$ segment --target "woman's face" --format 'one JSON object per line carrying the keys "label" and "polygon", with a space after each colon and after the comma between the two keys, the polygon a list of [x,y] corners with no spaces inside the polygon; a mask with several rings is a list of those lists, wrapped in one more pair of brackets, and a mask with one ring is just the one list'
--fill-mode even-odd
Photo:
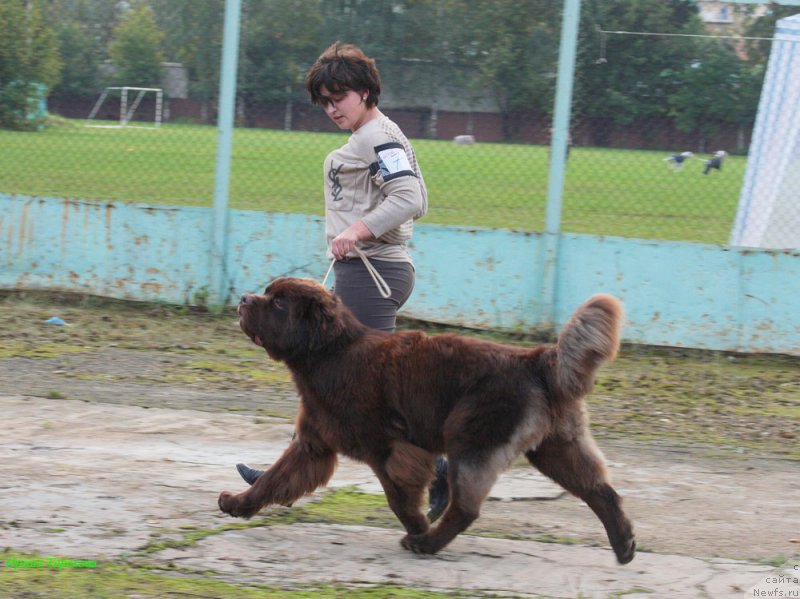
{"label": "woman's face", "polygon": [[369,110],[363,98],[366,92],[359,92],[352,90],[329,91],[323,85],[319,92],[323,99],[321,103],[324,111],[336,124],[341,129],[357,130],[364,122]]}

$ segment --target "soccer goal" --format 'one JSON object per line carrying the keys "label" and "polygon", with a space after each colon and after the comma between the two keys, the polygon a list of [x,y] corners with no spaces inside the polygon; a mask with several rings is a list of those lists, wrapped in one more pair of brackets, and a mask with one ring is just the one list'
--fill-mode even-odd
{"label": "soccer goal", "polygon": [[[154,120],[153,125],[140,124],[135,126],[146,128],[160,128],[163,116],[163,90],[159,88],[126,87],[106,87],[87,117],[86,126],[93,127],[116,128],[127,127],[133,119],[137,109],[143,100],[148,94],[155,95]],[[119,125],[101,125],[93,122],[96,116],[106,101],[115,101],[119,97]]]}

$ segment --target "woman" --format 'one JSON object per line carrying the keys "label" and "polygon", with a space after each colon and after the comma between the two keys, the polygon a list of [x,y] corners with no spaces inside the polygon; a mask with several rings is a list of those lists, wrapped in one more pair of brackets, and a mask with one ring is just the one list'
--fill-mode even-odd
{"label": "woman", "polygon": [[[398,126],[378,109],[381,81],[375,62],[355,46],[336,42],[324,51],[308,72],[305,83],[312,103],[320,106],[340,129],[349,129],[352,133],[346,144],[330,153],[325,159],[323,170],[328,258],[334,260],[335,292],[361,322],[375,329],[394,331],[398,311],[411,294],[415,281],[415,270],[406,243],[412,236],[413,222],[427,212],[427,191],[413,148]],[[431,487],[429,518],[433,521],[442,513],[448,502],[447,465],[441,458],[437,463],[437,477]],[[262,472],[238,463],[237,468],[244,479],[251,485]],[[386,283],[391,293],[382,293],[368,266],[372,266]]]}
{"label": "woman", "polygon": [[[334,258],[335,292],[363,323],[373,328],[394,331],[397,312],[411,294],[414,284],[414,266],[405,243],[412,235],[414,220],[427,212],[427,191],[412,147],[398,126],[379,111],[378,106],[381,84],[375,62],[354,46],[335,43],[323,53],[307,74],[306,87],[313,103],[319,105],[340,129],[348,129],[353,132],[346,144],[328,155],[323,168],[326,209],[326,231],[329,260]],[[365,263],[355,251],[357,245],[391,288],[391,297],[382,296]]]}

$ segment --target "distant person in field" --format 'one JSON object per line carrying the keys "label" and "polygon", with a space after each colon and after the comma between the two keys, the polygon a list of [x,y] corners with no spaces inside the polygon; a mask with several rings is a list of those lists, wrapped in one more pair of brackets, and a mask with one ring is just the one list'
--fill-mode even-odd
{"label": "distant person in field", "polygon": [[675,172],[682,170],[685,165],[687,160],[692,159],[693,153],[689,151],[685,151],[678,154],[671,155],[663,160],[668,162],[671,169]]}
{"label": "distant person in field", "polygon": [[709,159],[704,161],[705,166],[704,167],[703,174],[707,175],[712,169],[721,170],[724,161],[727,155],[727,152],[721,150],[714,153],[713,157]]}

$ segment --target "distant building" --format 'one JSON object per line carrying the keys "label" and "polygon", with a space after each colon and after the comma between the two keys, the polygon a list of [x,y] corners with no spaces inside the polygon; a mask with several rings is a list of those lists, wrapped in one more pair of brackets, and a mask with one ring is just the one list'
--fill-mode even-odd
{"label": "distant building", "polygon": [[[747,27],[756,19],[766,14],[769,9],[767,5],[761,4],[742,4],[709,0],[698,0],[700,15],[710,34],[731,36],[742,35],[746,32]],[[736,45],[737,53],[742,60],[747,60],[747,51],[744,43],[740,40]]]}
{"label": "distant building", "polygon": [[698,0],[699,15],[711,33],[722,35],[737,35],[742,33],[752,20],[766,14],[768,10],[767,5],[762,4],[756,5],[725,2],[714,0]]}
{"label": "distant building", "polygon": [[161,85],[165,93],[169,98],[178,99],[188,99],[188,93],[189,83],[187,70],[181,63],[171,62],[162,62],[163,73]]}

